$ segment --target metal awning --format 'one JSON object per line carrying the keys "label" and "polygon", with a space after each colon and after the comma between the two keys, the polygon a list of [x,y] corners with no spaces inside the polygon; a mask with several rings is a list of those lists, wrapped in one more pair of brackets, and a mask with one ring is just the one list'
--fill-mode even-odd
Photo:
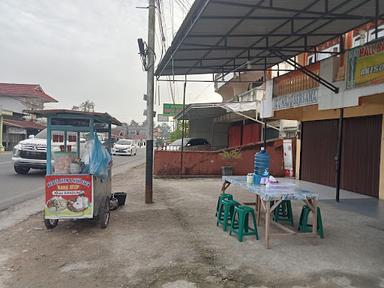
{"label": "metal awning", "polygon": [[367,22],[376,22],[384,17],[384,5],[378,5],[381,0],[238,0],[196,0],[176,35],[170,47],[159,64],[156,71],[156,76],[220,73],[227,73],[235,71],[264,70],[282,62],[282,58],[292,57],[303,52],[314,52],[314,48],[324,42],[341,35]]}
{"label": "metal awning", "polygon": [[[184,110],[178,113],[174,118],[177,120],[188,120],[216,118],[224,115],[228,113],[233,113],[238,115],[242,117],[264,125],[265,123],[257,119],[257,113],[253,116],[248,115],[245,113],[252,111],[257,112],[257,107],[258,101],[247,101],[245,102],[228,102],[206,103],[196,103],[187,105]],[[280,130],[271,124],[266,124],[267,126],[276,130]]]}
{"label": "metal awning", "polygon": [[174,118],[177,120],[185,120],[202,119],[213,118],[226,114],[226,110],[223,108],[217,105],[223,103],[193,103],[195,104],[190,104],[185,106],[185,109],[177,114]]}
{"label": "metal awning", "polygon": [[[257,108],[257,101],[249,101],[247,102],[228,102],[206,103],[198,103],[190,104],[185,107],[184,111],[179,112],[174,118],[177,120],[183,120],[181,119],[188,120],[198,119],[215,118],[221,116],[229,112],[238,113],[236,114],[242,115],[241,113],[249,111],[256,110]],[[252,119],[253,121],[258,120],[256,119]]]}

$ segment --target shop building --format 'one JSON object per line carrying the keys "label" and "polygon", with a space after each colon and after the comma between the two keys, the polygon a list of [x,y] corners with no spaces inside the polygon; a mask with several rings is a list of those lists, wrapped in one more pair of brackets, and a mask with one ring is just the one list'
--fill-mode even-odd
{"label": "shop building", "polygon": [[[379,1],[286,1],[260,1],[254,4],[247,1],[220,1],[196,0],[179,30],[156,70],[156,76],[185,75],[193,81],[193,74],[213,74],[216,82],[225,82],[215,86],[222,91],[223,99],[229,99],[248,89],[240,78],[249,84],[260,79],[258,72],[262,72],[265,89],[265,95],[261,101],[260,118],[272,123],[279,120],[298,121],[300,130],[295,162],[296,176],[300,179],[323,184],[377,197],[384,198],[382,143],[383,85],[383,57],[382,48],[384,6],[378,5]],[[227,82],[240,83],[228,87]],[[249,80],[245,75],[252,76]]]}
{"label": "shop building", "polygon": [[39,84],[24,84],[4,83],[0,83],[0,119],[0,123],[2,132],[0,136],[0,145],[7,150],[11,150],[18,142],[25,139],[31,135],[35,135],[45,127],[44,123],[38,122],[35,118],[33,114],[28,113],[28,111],[43,109],[46,103],[53,103],[57,101],[45,92]]}
{"label": "shop building", "polygon": [[384,145],[383,136],[384,88],[384,39],[379,39],[361,46],[350,49],[341,55],[328,58],[307,67],[340,90],[337,94],[294,71],[268,81],[267,86],[272,86],[271,92],[265,96],[263,116],[273,119],[289,119],[301,121],[301,137],[298,141],[297,160],[296,165],[299,179],[331,186],[336,186],[337,165],[335,158],[338,154],[338,144],[341,143],[340,166],[340,188],[347,190],[380,198],[384,198]]}

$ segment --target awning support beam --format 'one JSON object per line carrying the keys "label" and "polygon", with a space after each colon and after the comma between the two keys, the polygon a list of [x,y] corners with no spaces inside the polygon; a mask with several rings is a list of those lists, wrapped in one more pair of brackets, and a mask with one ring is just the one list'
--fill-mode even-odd
{"label": "awning support beam", "polygon": [[344,110],[342,107],[340,110],[340,114],[338,126],[337,148],[337,154],[335,158],[336,162],[336,201],[339,202],[340,200],[340,192],[341,172],[341,161],[342,153],[343,133],[343,128],[344,114]]}
{"label": "awning support beam", "polygon": [[[318,2],[314,1],[300,11],[299,10],[295,16],[294,14],[294,17],[298,16],[302,13],[306,13],[310,8]],[[336,10],[345,5],[350,1],[348,0],[344,0],[336,6],[329,10],[328,13]],[[280,28],[285,25],[289,25],[289,19],[282,24],[276,28],[272,30],[269,34],[273,34],[275,32]],[[289,38],[288,34],[283,40],[281,40],[267,50],[262,51],[258,54],[255,56],[258,56],[264,52],[269,50],[274,47],[276,45]],[[352,8],[348,10],[347,14],[348,13],[359,7],[370,0],[366,0]],[[319,29],[324,26],[328,23],[332,22],[334,20],[328,20],[323,24],[319,26],[321,27],[316,28],[309,32],[315,32]],[[263,38],[261,38],[252,44],[251,47],[255,45],[260,42]],[[293,40],[290,44],[297,41],[303,37],[299,37],[299,38]],[[308,26],[312,24],[316,21],[314,20],[309,22]],[[241,55],[244,52],[240,52],[236,57]],[[296,32],[299,32],[305,28],[301,28]],[[241,68],[242,65],[241,65],[237,68]]]}
{"label": "awning support beam", "polygon": [[278,131],[280,131],[280,129],[276,127],[266,123],[266,121],[261,121],[256,118],[251,117],[243,113],[233,110],[226,106],[226,107],[218,105],[215,105],[215,106],[223,108],[233,113],[248,119],[260,124],[265,125],[265,127],[269,127]]}
{"label": "awning support beam", "polygon": [[289,64],[295,67],[300,71],[311,78],[327,88],[333,92],[337,94],[339,92],[339,88],[335,86],[331,83],[309,70],[305,67],[298,63],[296,61],[285,56],[281,53],[276,51],[272,51],[272,53],[288,63]]}

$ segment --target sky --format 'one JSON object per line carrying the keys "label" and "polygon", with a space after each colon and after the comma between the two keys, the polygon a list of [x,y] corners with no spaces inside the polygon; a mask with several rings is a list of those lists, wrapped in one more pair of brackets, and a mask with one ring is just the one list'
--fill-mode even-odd
{"label": "sky", "polygon": [[[46,93],[58,100],[58,104],[48,104],[47,108],[70,108],[87,100],[94,101],[96,111],[107,112],[124,122],[144,121],[143,111],[146,105],[142,95],[146,92],[146,74],[143,70],[138,53],[137,38],[147,39],[147,9],[137,9],[149,3],[144,0],[0,0],[0,83],[17,83],[40,84]],[[172,32],[175,34],[185,15],[186,11],[177,5],[171,5],[171,0],[164,0],[165,27],[167,44],[172,41]],[[213,91],[213,84],[201,83],[195,83],[187,85],[186,103],[221,101],[221,97]],[[162,114],[162,103],[171,103],[169,82],[156,83],[156,97],[155,110]],[[182,84],[176,84],[176,102],[182,103]],[[157,62],[161,55],[158,28],[157,24]],[[206,76],[209,80],[213,76]]]}

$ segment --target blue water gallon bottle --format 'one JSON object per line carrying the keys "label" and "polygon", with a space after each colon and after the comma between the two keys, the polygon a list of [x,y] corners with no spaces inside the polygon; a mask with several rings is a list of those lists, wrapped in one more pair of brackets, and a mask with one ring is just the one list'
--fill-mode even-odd
{"label": "blue water gallon bottle", "polygon": [[260,151],[255,154],[254,163],[254,184],[260,184],[261,178],[264,177],[268,177],[269,175],[269,169],[270,157],[269,155],[265,150],[263,146]]}

